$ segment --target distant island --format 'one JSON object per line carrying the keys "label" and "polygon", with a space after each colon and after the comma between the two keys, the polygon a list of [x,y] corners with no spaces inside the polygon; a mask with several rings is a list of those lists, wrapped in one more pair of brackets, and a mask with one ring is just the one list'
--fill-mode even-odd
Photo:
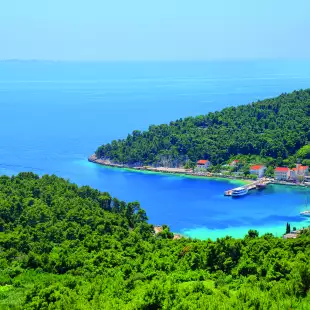
{"label": "distant island", "polygon": [[205,115],[176,120],[167,124],[157,125],[151,125],[148,130],[143,132],[136,130],[125,139],[121,140],[115,140],[110,143],[100,146],[89,159],[90,161],[109,166],[134,168],[161,172],[199,174],[208,174],[254,179],[261,176],[274,177],[279,180],[303,182],[309,176],[310,154],[310,89],[279,95],[278,97],[236,107],[230,107],[218,112],[211,112]]}

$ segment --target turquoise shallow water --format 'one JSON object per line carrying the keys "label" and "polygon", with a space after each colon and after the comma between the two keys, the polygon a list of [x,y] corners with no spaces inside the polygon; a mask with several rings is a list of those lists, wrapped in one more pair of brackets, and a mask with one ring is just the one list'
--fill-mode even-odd
{"label": "turquoise shallow water", "polygon": [[148,125],[166,122],[183,116],[203,114],[231,105],[241,104],[310,86],[310,62],[264,62],[172,63],[113,63],[109,64],[69,63],[0,63],[0,105],[1,109],[0,136],[0,173],[9,175],[24,171],[33,171],[39,174],[54,173],[77,183],[90,185],[127,201],[138,200],[146,211],[152,223],[157,224],[167,223],[174,231],[198,238],[214,238],[229,235],[236,237],[242,236],[250,229],[257,229],[260,233],[271,232],[281,236],[287,222],[298,227],[309,225],[309,221],[299,216],[299,212],[305,208],[306,195],[310,196],[309,190],[280,186],[270,186],[267,190],[253,193],[240,199],[233,199],[223,196],[224,191],[240,183],[221,179],[208,179],[144,173],[127,170],[107,168],[87,162],[87,157],[102,143],[125,136],[134,129],[145,129]]}

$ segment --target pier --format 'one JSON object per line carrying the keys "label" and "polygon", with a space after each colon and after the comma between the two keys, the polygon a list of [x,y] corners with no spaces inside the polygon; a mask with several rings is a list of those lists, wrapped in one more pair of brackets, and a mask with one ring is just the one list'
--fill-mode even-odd
{"label": "pier", "polygon": [[[239,188],[243,188],[248,190],[248,191],[256,189],[262,189],[266,187],[267,185],[271,183],[269,180],[264,179],[260,179],[260,180],[255,181],[249,184],[242,186],[237,187]],[[234,189],[232,189],[224,192],[224,196],[232,196],[232,193]]]}

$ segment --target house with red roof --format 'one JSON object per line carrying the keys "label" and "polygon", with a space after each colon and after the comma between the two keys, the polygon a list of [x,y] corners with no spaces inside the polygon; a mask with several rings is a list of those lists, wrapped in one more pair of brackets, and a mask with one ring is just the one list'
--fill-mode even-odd
{"label": "house with red roof", "polygon": [[239,165],[239,160],[234,160],[228,165],[231,167],[237,167],[235,166]]}
{"label": "house with red roof", "polygon": [[290,177],[290,169],[287,167],[276,167],[274,171],[274,176],[276,180],[288,180]]}
{"label": "house with red roof", "polygon": [[295,180],[299,177],[304,177],[309,175],[309,166],[304,166],[300,164],[297,164],[296,167],[291,170],[290,177],[291,179]]}
{"label": "house with red roof", "polygon": [[198,160],[197,163],[197,168],[202,169],[200,168],[204,169],[207,169],[211,164],[209,160]]}
{"label": "house with red roof", "polygon": [[251,166],[249,170],[250,174],[257,175],[259,179],[260,178],[263,177],[267,168],[265,167],[267,166],[261,165],[255,165]]}

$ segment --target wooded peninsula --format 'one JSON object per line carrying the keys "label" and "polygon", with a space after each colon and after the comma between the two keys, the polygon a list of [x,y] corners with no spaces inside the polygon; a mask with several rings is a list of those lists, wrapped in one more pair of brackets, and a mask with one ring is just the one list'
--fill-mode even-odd
{"label": "wooded peninsula", "polygon": [[236,158],[253,163],[265,163],[267,167],[275,168],[277,166],[295,166],[297,161],[309,166],[310,162],[310,149],[308,145],[310,140],[310,88],[281,95],[272,99],[268,99],[245,105],[226,108],[219,112],[212,112],[205,115],[181,119],[162,125],[152,125],[145,131],[136,130],[125,139],[121,140],[115,140],[98,148],[95,154],[97,159],[107,160],[114,164],[131,167],[138,166],[169,167],[183,167],[190,168],[195,166],[198,160],[204,159],[211,161],[213,169],[220,165],[227,163]]}

